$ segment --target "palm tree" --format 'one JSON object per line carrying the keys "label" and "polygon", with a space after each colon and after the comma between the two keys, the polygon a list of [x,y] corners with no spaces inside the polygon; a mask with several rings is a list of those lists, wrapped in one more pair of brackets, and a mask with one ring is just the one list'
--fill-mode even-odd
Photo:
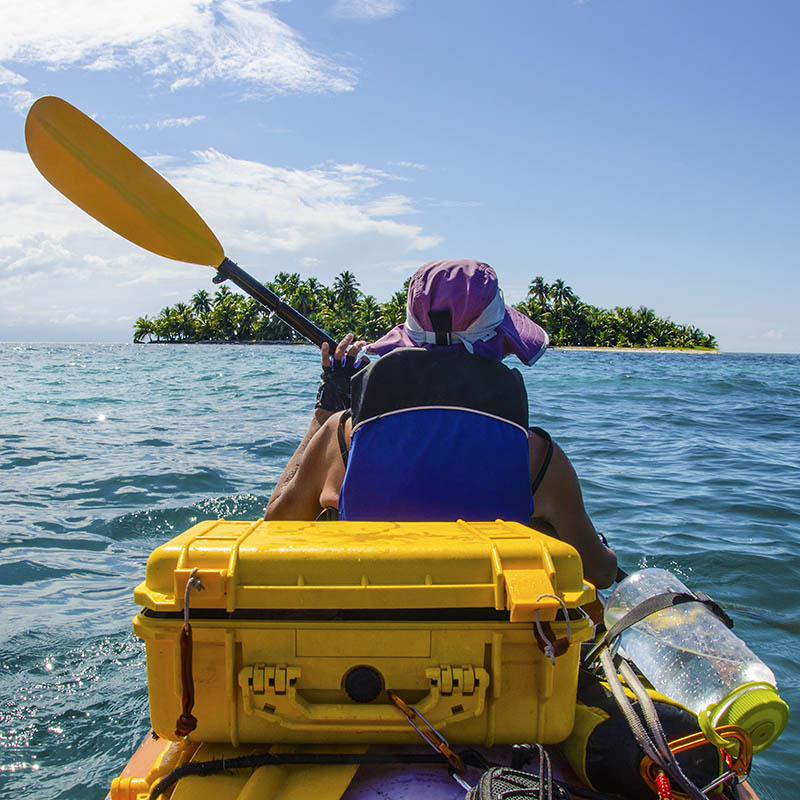
{"label": "palm tree", "polygon": [[595,346],[611,346],[615,340],[613,320],[608,311],[594,306],[589,306],[588,315],[592,338]]}
{"label": "palm tree", "polygon": [[271,283],[275,287],[274,290],[285,302],[292,304],[292,300],[301,282],[299,273],[288,273],[282,270],[275,277]]}
{"label": "palm tree", "polygon": [[212,303],[215,308],[227,298],[233,295],[233,293],[227,285],[222,285],[215,293],[213,298]]}
{"label": "palm tree", "polygon": [[403,323],[406,317],[407,305],[407,292],[397,291],[392,296],[388,302],[381,305],[381,319],[385,332],[397,325]]}
{"label": "palm tree", "polygon": [[384,332],[381,308],[376,299],[370,295],[366,295],[359,301],[357,309],[355,330],[356,329],[360,337],[369,341],[373,341],[380,336]]}
{"label": "palm tree", "polygon": [[240,295],[235,295],[231,292],[230,292],[215,303],[214,309],[210,316],[210,322],[213,332],[213,338],[222,340],[232,341],[236,339],[236,334],[238,317],[238,313],[236,298]]}
{"label": "palm tree", "polygon": [[184,339],[194,339],[196,334],[196,321],[193,315],[192,309],[186,304],[182,303],[177,303],[174,309],[176,321],[176,331],[179,338]]}
{"label": "palm tree", "polygon": [[587,306],[581,302],[577,296],[573,294],[567,298],[562,310],[563,315],[562,326],[564,342],[569,345],[576,346],[590,346],[594,344],[591,325],[589,321]]}
{"label": "palm tree", "polygon": [[574,292],[571,287],[567,286],[562,279],[557,279],[549,288],[549,296],[553,301],[556,308],[560,308],[564,303],[575,296]]}
{"label": "palm tree", "polygon": [[253,339],[253,331],[255,323],[259,316],[261,307],[259,303],[252,298],[247,298],[242,303],[240,307],[240,312],[238,316],[237,335],[239,340]]}
{"label": "palm tree", "polygon": [[146,316],[137,318],[134,324],[134,343],[141,343],[145,336],[148,337],[148,341],[152,341],[152,337],[155,331],[153,322]]}
{"label": "palm tree", "polygon": [[207,314],[211,311],[212,305],[208,291],[201,289],[194,294],[191,299],[192,308],[195,313],[200,316]]}
{"label": "palm tree", "polygon": [[158,341],[174,341],[178,338],[180,330],[180,325],[178,317],[173,307],[167,306],[160,313],[154,322],[154,331]]}
{"label": "palm tree", "polygon": [[336,298],[337,306],[349,309],[354,308],[361,294],[358,281],[356,279],[354,274],[348,270],[344,270],[334,279],[333,290]]}
{"label": "palm tree", "polygon": [[643,345],[647,343],[648,339],[654,339],[655,325],[657,318],[653,310],[641,305],[634,314],[633,325],[633,333],[632,338],[635,343]]}
{"label": "palm tree", "polygon": [[546,307],[549,296],[550,288],[541,276],[537,276],[529,285],[528,294],[528,300],[534,299],[543,311]]}
{"label": "palm tree", "polygon": [[306,316],[312,315],[317,305],[317,296],[319,287],[319,283],[314,279],[301,282],[297,288],[292,299],[291,305],[302,314]]}

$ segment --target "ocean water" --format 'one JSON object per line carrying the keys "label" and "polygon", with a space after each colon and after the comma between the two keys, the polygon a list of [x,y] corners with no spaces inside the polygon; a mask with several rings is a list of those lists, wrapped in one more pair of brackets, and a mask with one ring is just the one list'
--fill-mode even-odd
{"label": "ocean water", "polygon": [[[308,423],[319,369],[317,352],[310,346],[211,346],[0,343],[0,798],[100,798],[148,729],[143,645],[131,633],[132,589],[142,579],[148,553],[157,545],[203,518],[256,519]],[[755,759],[752,782],[764,800],[795,796],[794,754],[800,747],[800,612],[798,608],[800,521],[800,356],[659,354],[552,351],[525,373],[533,423],[546,427],[569,454],[581,478],[586,504],[598,528],[605,532],[627,570],[654,565],[675,571],[691,588],[702,589],[724,604],[736,621],[736,631],[774,670],[782,695],[795,711],[781,740]]]}

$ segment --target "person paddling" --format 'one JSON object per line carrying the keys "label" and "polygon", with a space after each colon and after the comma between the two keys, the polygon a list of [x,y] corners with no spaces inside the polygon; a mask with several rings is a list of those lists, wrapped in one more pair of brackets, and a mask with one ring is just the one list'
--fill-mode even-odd
{"label": "person paddling", "polygon": [[[419,268],[409,283],[406,320],[370,345],[348,333],[331,353],[328,344],[322,346],[322,379],[309,428],[276,484],[265,511],[265,519],[480,520],[499,518],[534,524],[575,547],[582,558],[586,578],[602,589],[616,579],[616,554],[602,542],[586,511],[576,471],[564,452],[541,427],[528,428],[528,402],[521,374],[501,363],[504,356],[515,355],[524,365],[533,365],[548,347],[548,333],[527,317],[505,304],[494,270],[486,263],[464,259],[428,263]],[[362,351],[382,357],[370,363]]]}

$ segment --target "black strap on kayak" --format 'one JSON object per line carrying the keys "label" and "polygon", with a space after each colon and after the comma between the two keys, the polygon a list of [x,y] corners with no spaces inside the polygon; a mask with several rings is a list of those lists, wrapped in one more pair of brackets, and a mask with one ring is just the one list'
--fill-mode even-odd
{"label": "black strap on kayak", "polygon": [[[371,753],[350,754],[342,753],[284,753],[278,754],[262,753],[228,759],[220,759],[186,763],[173,770],[154,786],[149,795],[149,800],[156,800],[180,779],[189,776],[199,776],[203,777],[239,769],[251,769],[271,765],[368,764],[435,764],[448,765],[443,755],[432,753],[413,754],[401,753],[393,754]],[[466,750],[459,754],[466,765],[484,770],[498,765],[485,759],[478,751]]]}
{"label": "black strap on kayak", "polygon": [[584,660],[586,664],[591,663],[602,649],[614,641],[627,629],[653,614],[671,607],[688,602],[699,602],[706,606],[729,628],[733,628],[733,621],[725,611],[705,593],[699,592],[665,592],[650,597],[632,608],[619,620],[612,626],[587,654]]}
{"label": "black strap on kayak", "polygon": [[[434,764],[448,765],[445,758],[439,754],[432,753],[412,754],[403,753],[393,754],[371,753],[353,754],[285,753],[279,754],[263,753],[233,758],[199,762],[190,762],[174,769],[153,787],[149,795],[149,800],[155,800],[183,777],[194,776],[207,776],[238,769],[254,769],[262,766],[292,764],[298,765],[331,764]],[[466,765],[485,772],[502,766],[485,758],[479,751],[468,749],[458,753]],[[561,781],[553,780],[554,785],[565,791],[568,797],[573,795],[590,800],[610,800],[607,795]],[[515,755],[511,760],[520,763],[520,755]],[[532,776],[536,773],[525,773]]]}

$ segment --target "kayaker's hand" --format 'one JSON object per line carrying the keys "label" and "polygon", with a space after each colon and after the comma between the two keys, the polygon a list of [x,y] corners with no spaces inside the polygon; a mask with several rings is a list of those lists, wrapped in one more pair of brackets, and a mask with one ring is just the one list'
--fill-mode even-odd
{"label": "kayaker's hand", "polygon": [[360,340],[354,341],[354,334],[349,333],[338,344],[331,359],[329,344],[325,343],[321,346],[322,372],[315,407],[334,412],[349,408],[351,403],[350,380],[354,374],[365,367],[370,360],[361,353],[367,342]]}

